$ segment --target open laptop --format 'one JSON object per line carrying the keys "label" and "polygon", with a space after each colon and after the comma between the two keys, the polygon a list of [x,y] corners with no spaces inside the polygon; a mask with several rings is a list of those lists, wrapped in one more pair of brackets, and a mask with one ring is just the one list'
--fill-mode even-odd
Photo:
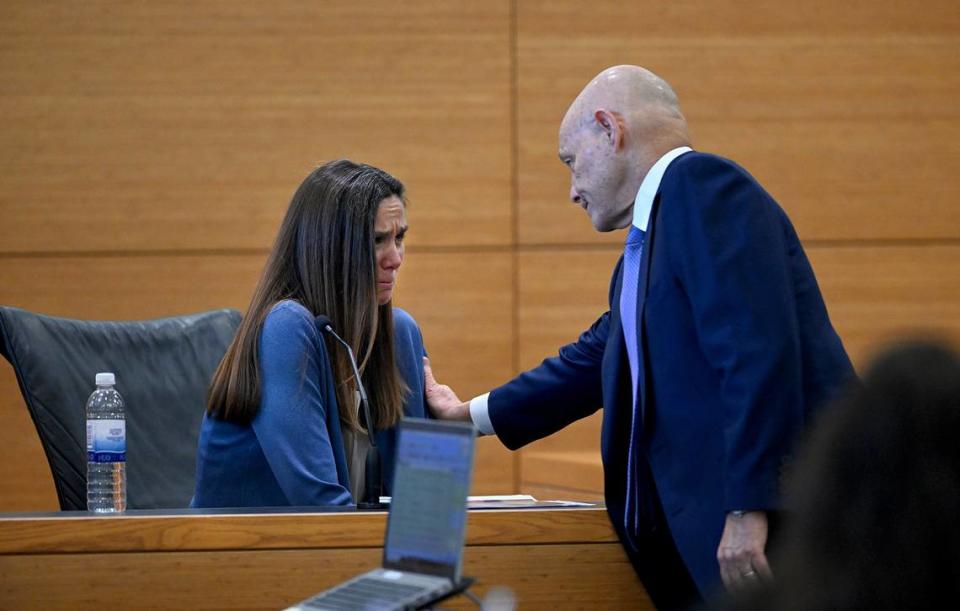
{"label": "open laptop", "polygon": [[381,568],[365,573],[292,606],[287,610],[366,609],[388,610],[415,609],[442,599],[462,589],[469,581],[460,576],[466,526],[466,503],[472,475],[475,430],[471,424],[406,418],[400,422],[393,487]]}

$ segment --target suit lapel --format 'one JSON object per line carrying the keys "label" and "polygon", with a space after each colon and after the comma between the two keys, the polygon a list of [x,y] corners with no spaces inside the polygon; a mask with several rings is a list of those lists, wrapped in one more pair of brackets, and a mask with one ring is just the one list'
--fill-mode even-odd
{"label": "suit lapel", "polygon": [[635,327],[637,331],[637,364],[638,368],[637,385],[637,409],[642,430],[647,420],[646,363],[647,359],[644,320],[645,304],[649,281],[655,234],[655,225],[660,203],[660,194],[658,193],[655,197],[651,208],[640,265],[640,274],[638,282],[637,308],[636,312],[637,318]]}
{"label": "suit lapel", "polygon": [[604,359],[602,370],[603,395],[605,399],[605,410],[611,414],[615,412],[622,413],[619,405],[623,397],[621,383],[626,372],[626,379],[629,380],[628,361],[619,306],[622,287],[623,261],[622,256],[615,271],[614,288],[610,305],[610,324],[607,344],[605,348]]}
{"label": "suit lapel", "polygon": [[[613,275],[613,289],[610,299],[610,323],[603,357],[601,381],[603,386],[604,410],[601,447],[607,481],[621,482],[626,480],[626,458],[630,432],[630,394],[631,390],[628,359],[624,339],[619,306],[622,285],[623,261],[622,256]],[[608,502],[622,502],[623,490],[616,486],[610,486],[607,491]]]}

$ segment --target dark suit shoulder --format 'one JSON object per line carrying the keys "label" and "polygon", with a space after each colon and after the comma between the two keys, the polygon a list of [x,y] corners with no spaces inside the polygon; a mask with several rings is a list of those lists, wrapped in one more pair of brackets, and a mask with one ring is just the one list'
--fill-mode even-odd
{"label": "dark suit shoulder", "polygon": [[661,182],[661,192],[677,185],[677,181],[706,180],[725,175],[744,178],[759,186],[755,178],[744,168],[732,160],[714,154],[692,151],[680,156],[669,165]]}
{"label": "dark suit shoulder", "polygon": [[751,211],[764,215],[772,214],[784,221],[785,216],[779,205],[748,171],[733,161],[720,156],[707,153],[691,152],[676,159],[667,169],[661,182],[660,193],[663,203],[661,216],[665,218],[681,216],[686,217],[692,214],[712,216],[736,209],[741,213]]}
{"label": "dark suit shoulder", "polygon": [[698,168],[723,167],[734,168],[742,172],[747,171],[734,161],[716,154],[697,151],[691,151],[677,157],[669,166],[668,170],[678,168]]}

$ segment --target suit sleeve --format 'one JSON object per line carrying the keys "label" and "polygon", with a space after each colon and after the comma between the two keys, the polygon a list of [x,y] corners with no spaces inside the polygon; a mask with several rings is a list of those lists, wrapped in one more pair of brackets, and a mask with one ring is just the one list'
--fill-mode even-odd
{"label": "suit sleeve", "polygon": [[664,202],[657,239],[665,240],[670,263],[689,299],[697,340],[703,354],[720,377],[720,399],[725,449],[724,486],[726,509],[773,509],[779,507],[779,474],[782,461],[801,431],[803,419],[800,342],[784,227],[785,215],[769,195],[742,169],[722,158],[700,155],[683,159],[662,186],[662,192],[671,194]]}
{"label": "suit sleeve", "polygon": [[[527,371],[500,387],[491,391],[488,401],[489,416],[496,434],[508,448],[515,449],[556,432],[574,421],[590,415],[603,405],[601,374],[603,356],[610,330],[610,311],[604,314],[574,342],[562,347],[557,356],[545,360],[537,367]],[[619,263],[613,277],[617,278]]]}
{"label": "suit sleeve", "polygon": [[337,410],[335,398],[325,396],[321,389],[321,367],[329,367],[325,349],[311,317],[294,306],[282,304],[268,315],[260,338],[261,408],[253,427],[273,474],[292,506],[348,505],[353,503],[350,492],[339,483],[335,458],[327,425],[327,410]]}

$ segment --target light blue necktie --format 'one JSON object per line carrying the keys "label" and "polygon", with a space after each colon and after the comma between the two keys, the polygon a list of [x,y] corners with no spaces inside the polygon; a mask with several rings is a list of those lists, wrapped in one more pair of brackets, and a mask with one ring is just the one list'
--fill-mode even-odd
{"label": "light blue necktie", "polygon": [[644,231],[631,224],[625,245],[620,301],[620,315],[631,375],[632,404],[627,471],[627,486],[625,499],[624,524],[627,534],[627,539],[631,541],[631,535],[636,534],[639,527],[639,521],[636,458],[634,434],[636,430],[637,410],[637,390],[639,365],[638,354],[637,316],[639,276],[645,235]]}

